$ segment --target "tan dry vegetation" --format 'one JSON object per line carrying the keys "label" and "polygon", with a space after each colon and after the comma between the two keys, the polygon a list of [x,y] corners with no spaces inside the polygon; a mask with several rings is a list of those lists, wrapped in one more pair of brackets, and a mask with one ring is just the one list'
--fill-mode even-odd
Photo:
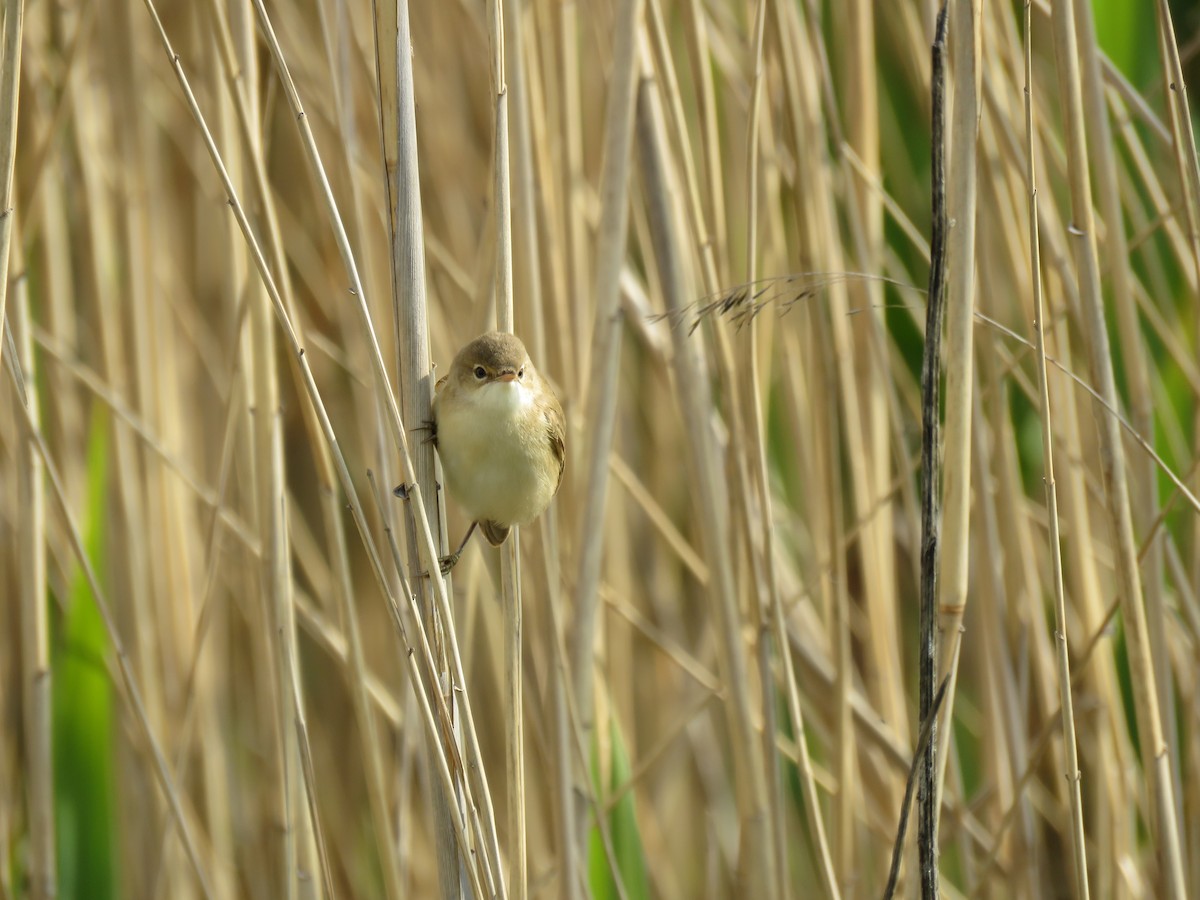
{"label": "tan dry vegetation", "polygon": [[[362,2],[29,3],[8,0],[0,152],[11,144],[13,35],[23,44],[11,206],[0,431],[0,898],[62,896],[205,897],[454,896],[435,859],[462,860],[463,886],[511,896],[876,897],[883,888],[916,732],[920,350],[928,251],[931,2],[817,4],[509,0],[504,11],[507,95],[496,97],[497,8],[459,2],[412,4],[411,40],[427,314],[394,260],[385,158],[395,161],[394,105],[380,111],[375,42],[392,77],[396,27]],[[1075,896],[1124,897],[1170,896],[1200,885],[1199,530],[1196,526],[1197,171],[1177,52],[1164,53],[1163,80],[1140,94],[1099,55],[1086,2],[1032,7],[1032,133],[1027,144],[1022,16],[1008,4],[952,2],[951,278],[947,312],[943,564],[943,671],[954,670],[943,737],[942,887],[947,896]],[[510,277],[515,326],[567,409],[569,466],[555,507],[520,536],[524,702],[514,714],[505,642],[514,634],[497,553],[471,548],[443,598],[414,575],[430,560],[408,502],[390,493],[433,460],[413,412],[428,403],[419,347],[444,371],[458,345],[494,324]],[[1059,688],[1070,680],[1080,780],[1068,779]],[[1033,321],[1036,273],[1044,289],[1047,403],[1041,398]],[[452,503],[431,521],[444,553],[466,526]],[[494,178],[496,110],[506,114],[510,180]],[[1039,180],[1040,269],[1030,248],[1029,160]],[[451,780],[472,797],[465,818],[430,803]],[[456,708],[458,753],[439,720],[438,685]],[[513,785],[514,722],[524,724],[524,792]],[[520,821],[527,831],[527,876],[508,861]],[[511,262],[494,214],[511,206]],[[1041,486],[1052,449],[1058,513]],[[910,839],[903,890],[915,894],[915,849]],[[429,659],[418,635],[443,611]]]}

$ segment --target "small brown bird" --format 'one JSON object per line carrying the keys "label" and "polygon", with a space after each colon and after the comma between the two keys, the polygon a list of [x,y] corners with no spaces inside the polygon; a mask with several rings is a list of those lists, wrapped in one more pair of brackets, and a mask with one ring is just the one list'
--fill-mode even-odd
{"label": "small brown bird", "polygon": [[565,463],[565,419],[558,399],[534,367],[522,342],[512,334],[492,331],[474,339],[458,352],[447,375],[438,382],[433,405],[434,434],[447,490],[474,520],[456,553],[441,560],[443,574],[453,568],[477,525],[492,546],[502,545],[514,525],[528,524],[546,509],[559,488]]}

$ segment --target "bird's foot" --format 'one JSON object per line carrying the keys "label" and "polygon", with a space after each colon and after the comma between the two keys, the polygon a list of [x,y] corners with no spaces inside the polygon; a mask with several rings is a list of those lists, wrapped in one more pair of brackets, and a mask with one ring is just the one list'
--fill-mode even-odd
{"label": "bird's foot", "polygon": [[461,558],[462,554],[461,548],[459,551],[445,556],[439,557],[439,567],[441,575],[445,576],[451,571]]}

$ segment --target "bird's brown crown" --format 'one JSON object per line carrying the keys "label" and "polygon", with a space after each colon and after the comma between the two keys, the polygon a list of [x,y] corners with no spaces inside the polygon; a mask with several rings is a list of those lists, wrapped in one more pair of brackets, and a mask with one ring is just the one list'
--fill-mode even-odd
{"label": "bird's brown crown", "polygon": [[455,357],[452,368],[470,368],[482,364],[491,374],[509,368],[516,370],[524,364],[528,358],[527,350],[521,340],[514,335],[502,332],[490,332],[480,336],[464,346]]}

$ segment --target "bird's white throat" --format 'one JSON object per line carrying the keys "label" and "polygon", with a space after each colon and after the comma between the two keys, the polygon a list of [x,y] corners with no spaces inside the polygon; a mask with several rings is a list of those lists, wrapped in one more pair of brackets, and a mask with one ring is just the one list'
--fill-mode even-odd
{"label": "bird's white throat", "polygon": [[482,415],[511,416],[532,407],[534,401],[533,392],[518,381],[497,381],[483,385],[471,393],[470,397],[477,414]]}

